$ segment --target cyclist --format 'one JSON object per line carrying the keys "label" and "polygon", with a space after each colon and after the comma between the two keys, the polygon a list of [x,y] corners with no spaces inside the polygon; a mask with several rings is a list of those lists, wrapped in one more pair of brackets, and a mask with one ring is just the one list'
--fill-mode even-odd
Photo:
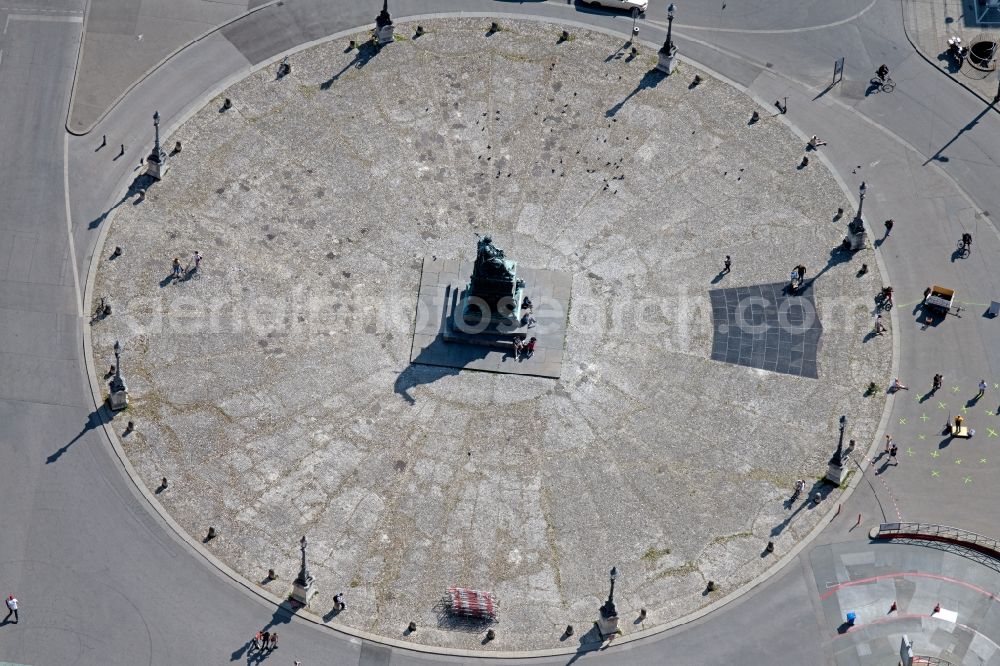
{"label": "cyclist", "polygon": [[888,77],[889,73],[889,69],[886,64],[882,64],[877,70],[877,75],[880,81],[884,82]]}
{"label": "cyclist", "polygon": [[804,488],[805,484],[803,480],[801,478],[795,482],[793,495],[793,499],[797,498],[800,494]]}
{"label": "cyclist", "polygon": [[971,246],[972,240],[971,234],[967,232],[962,234],[962,246],[964,250],[971,250]]}

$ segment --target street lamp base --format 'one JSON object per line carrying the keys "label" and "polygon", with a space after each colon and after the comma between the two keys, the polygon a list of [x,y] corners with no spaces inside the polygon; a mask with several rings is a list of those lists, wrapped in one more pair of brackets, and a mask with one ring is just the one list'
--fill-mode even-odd
{"label": "street lamp base", "polygon": [[129,400],[127,391],[123,390],[119,391],[114,391],[109,394],[109,405],[112,411],[119,411],[128,407]]}
{"label": "street lamp base", "polygon": [[619,617],[616,615],[606,618],[602,616],[596,622],[598,630],[602,637],[604,638],[621,633],[619,627]]}
{"label": "street lamp base", "polygon": [[146,164],[147,166],[145,173],[148,176],[156,180],[160,180],[166,174],[170,167],[166,163],[162,163],[152,160],[147,160]]}
{"label": "street lamp base", "polygon": [[394,41],[394,24],[390,23],[380,27],[375,31],[379,46],[385,45]]}
{"label": "street lamp base", "polygon": [[676,53],[677,49],[675,47],[668,55],[662,48],[659,52],[659,57],[656,69],[670,75],[676,67],[676,62],[677,58]]}
{"label": "street lamp base", "polygon": [[314,579],[310,577],[310,579],[304,583],[298,577],[293,583],[292,599],[304,606],[308,606],[311,598],[318,592]]}
{"label": "street lamp base", "polygon": [[842,483],[846,476],[846,469],[842,466],[831,464],[828,466],[828,470],[824,478],[831,483],[838,486]]}

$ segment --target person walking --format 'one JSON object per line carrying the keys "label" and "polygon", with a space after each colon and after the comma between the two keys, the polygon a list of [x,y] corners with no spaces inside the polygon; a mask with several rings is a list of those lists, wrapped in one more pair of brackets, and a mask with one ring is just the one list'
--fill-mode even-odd
{"label": "person walking", "polygon": [[12,614],[14,617],[14,623],[19,623],[18,606],[18,601],[13,595],[9,595],[8,599],[6,600],[6,604],[9,610],[8,614],[5,618],[4,622],[6,622]]}
{"label": "person walking", "polygon": [[894,445],[894,443],[890,435],[886,433],[885,438],[885,444],[884,453],[890,453],[891,449]]}
{"label": "person walking", "polygon": [[898,461],[897,457],[898,449],[894,442],[889,449],[889,460],[892,461],[896,465],[898,465]]}
{"label": "person walking", "polygon": [[262,635],[260,631],[257,631],[251,640],[250,645],[250,650],[259,650],[261,647],[261,641]]}
{"label": "person walking", "polygon": [[978,386],[979,390],[976,399],[983,397],[987,386],[985,379],[981,379]]}
{"label": "person walking", "polygon": [[271,634],[270,641],[269,650],[275,650],[278,646],[278,636],[277,631]]}
{"label": "person walking", "polygon": [[885,232],[884,238],[888,238],[894,225],[894,219],[888,219],[884,222]]}
{"label": "person walking", "polygon": [[172,277],[176,280],[181,277],[182,270],[180,262],[178,257],[174,257],[172,264],[171,273]]}
{"label": "person walking", "polygon": [[265,629],[261,635],[261,644],[263,648],[269,644],[270,636],[270,632]]}
{"label": "person walking", "polygon": [[901,390],[909,390],[908,387],[901,383],[897,376],[893,381],[891,387],[893,392],[897,392]]}
{"label": "person walking", "polygon": [[943,375],[939,373],[934,375],[933,380],[933,385],[932,393],[935,392],[941,388],[943,384]]}
{"label": "person walking", "polygon": [[886,328],[882,321],[882,314],[877,314],[875,318],[875,334],[880,336],[886,332]]}
{"label": "person walking", "polygon": [[203,258],[199,251],[196,250],[192,256],[193,266],[193,271],[197,271],[200,267],[200,264]]}
{"label": "person walking", "polygon": [[724,261],[724,268],[722,272],[724,274],[728,274],[731,270],[731,259],[730,255],[726,255]]}

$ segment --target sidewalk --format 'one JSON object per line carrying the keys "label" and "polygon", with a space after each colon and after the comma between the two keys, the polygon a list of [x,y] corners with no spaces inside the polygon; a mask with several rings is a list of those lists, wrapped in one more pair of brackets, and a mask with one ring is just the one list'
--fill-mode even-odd
{"label": "sidewalk", "polygon": [[[967,0],[965,5],[950,3],[945,0],[902,0],[904,25],[907,35],[917,49],[928,61],[946,71],[960,83],[966,86],[985,99],[990,100],[999,92],[995,58],[989,71],[983,71],[972,66],[967,58],[960,70],[952,58],[947,55],[947,40],[954,36],[960,37],[964,46],[968,47],[984,38],[1000,42],[1000,23],[993,25],[980,25],[976,23],[976,11]],[[1000,12],[993,10],[992,15],[1000,22]]]}

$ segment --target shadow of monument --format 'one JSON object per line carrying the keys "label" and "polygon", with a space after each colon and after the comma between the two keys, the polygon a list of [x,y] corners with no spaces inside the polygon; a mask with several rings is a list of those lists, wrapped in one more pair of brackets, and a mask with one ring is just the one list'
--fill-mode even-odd
{"label": "shadow of monument", "polygon": [[616,115],[633,96],[646,89],[654,88],[668,75],[654,67],[646,72],[635,88],[623,99],[608,110],[605,114],[606,117],[612,117]]}
{"label": "shadow of monument", "polygon": [[456,305],[458,294],[449,288],[445,292],[440,313],[437,337],[432,344],[424,348],[399,375],[394,384],[394,392],[400,395],[413,406],[416,402],[410,391],[420,385],[432,383],[448,376],[458,375],[465,368],[441,365],[440,348],[444,345],[448,345],[448,349],[455,355],[460,355],[466,363],[485,358],[492,350],[486,346],[446,343],[443,338],[443,332],[447,324],[449,313]]}

